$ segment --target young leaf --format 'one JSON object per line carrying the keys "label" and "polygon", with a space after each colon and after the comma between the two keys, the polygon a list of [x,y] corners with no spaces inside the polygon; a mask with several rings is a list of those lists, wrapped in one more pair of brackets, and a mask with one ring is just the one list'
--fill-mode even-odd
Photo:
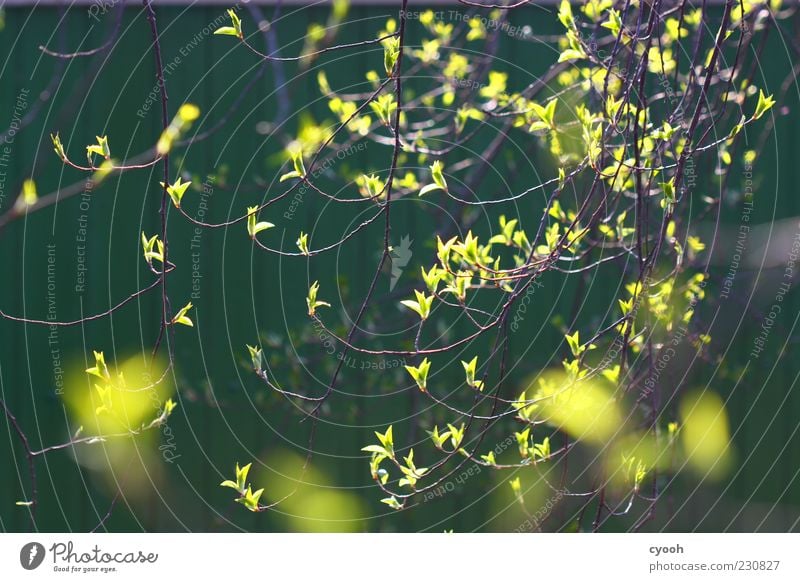
{"label": "young leaf", "polygon": [[661,182],[660,185],[662,188],[664,193],[664,197],[661,201],[661,207],[664,208],[668,205],[672,205],[676,202],[676,198],[674,181],[674,177],[667,182]]}
{"label": "young leaf", "polygon": [[214,35],[228,35],[235,36],[243,40],[243,35],[241,21],[237,14],[231,8],[227,11],[231,19],[232,26],[222,27],[214,31]]}
{"label": "young leaf", "polygon": [[394,36],[383,41],[384,51],[384,65],[387,76],[391,77],[398,59],[400,51],[400,42],[399,37]]}
{"label": "young leaf", "polygon": [[193,306],[191,302],[189,302],[182,308],[178,312],[172,319],[172,324],[178,324],[185,325],[189,327],[193,327],[193,323],[191,319],[186,315]]}
{"label": "young leaf", "polygon": [[107,138],[106,136],[96,136],[97,144],[90,145],[86,147],[88,161],[90,165],[93,165],[93,155],[97,155],[101,156],[106,160],[110,159],[110,151]]}
{"label": "young leaf", "polygon": [[[176,208],[180,208],[180,203],[184,194],[191,183],[191,181],[186,182],[182,182],[181,177],[180,177],[171,185],[167,186],[166,190]],[[165,185],[164,182],[160,182],[162,189]]]}
{"label": "young leaf", "polygon": [[15,205],[20,210],[33,205],[38,201],[38,197],[36,183],[32,178],[28,178],[23,183],[22,191]]}
{"label": "young leaf", "polygon": [[565,338],[569,346],[573,356],[577,357],[585,351],[584,347],[580,345],[579,336],[579,330],[576,330],[572,335],[566,334]]}
{"label": "young leaf", "polygon": [[66,161],[67,157],[62,143],[58,131],[54,134],[50,134],[51,140],[54,146],[54,150],[62,161]]}
{"label": "young leaf", "polygon": [[460,427],[456,427],[452,424],[448,423],[447,425],[449,430],[451,444],[454,450],[458,450],[459,449],[464,437],[465,428],[465,424],[463,422]]}
{"label": "young leaf", "polygon": [[550,455],[551,450],[550,447],[550,441],[549,437],[545,437],[542,442],[538,444],[534,443],[533,450],[533,456],[534,462],[538,459],[547,459]]}
{"label": "young leaf", "polygon": [[247,345],[248,350],[250,354],[253,367],[256,372],[259,373],[263,370],[263,354],[261,348]]}
{"label": "young leaf", "polygon": [[360,451],[368,452],[381,455],[388,457],[388,451],[383,447],[379,445],[367,445],[369,446],[362,447]]}
{"label": "young leaf", "polygon": [[437,449],[442,449],[444,444],[450,436],[450,431],[445,431],[440,434],[438,428],[438,426],[434,426],[434,430],[429,432],[429,433],[434,444]]}
{"label": "young leaf", "polygon": [[397,109],[397,105],[392,94],[387,93],[379,96],[376,100],[370,102],[369,104],[371,108],[378,116],[385,125],[391,126],[393,114]]}
{"label": "young leaf", "polygon": [[111,396],[111,386],[105,386],[105,387],[95,384],[95,388],[102,404],[95,409],[95,414],[99,415],[105,412],[110,412],[113,406],[113,402]]}
{"label": "young leaf", "polygon": [[522,500],[521,489],[521,482],[519,477],[517,477],[508,482],[511,487],[512,491],[517,498],[521,501]]}
{"label": "young leaf", "polygon": [[185,124],[191,123],[197,119],[200,115],[200,111],[199,107],[193,104],[189,103],[183,103],[180,107],[176,116],[176,119]]}
{"label": "young leaf", "polygon": [[387,429],[385,433],[380,433],[375,430],[375,434],[385,451],[388,457],[394,459],[393,434],[393,428],[391,424]]}
{"label": "young leaf", "polygon": [[414,380],[419,388],[423,392],[427,392],[427,379],[431,364],[427,357],[417,367],[406,365],[405,368]]}
{"label": "young leaf", "polygon": [[244,491],[246,483],[247,476],[252,465],[252,463],[249,463],[243,467],[240,468],[238,462],[236,465],[236,474],[237,486],[240,491]]}
{"label": "young leaf", "polygon": [[416,300],[404,300],[400,302],[403,305],[416,312],[422,320],[426,320],[429,316],[433,300],[435,297],[434,295],[426,296],[422,291],[415,290]]}
{"label": "young leaf", "polygon": [[177,113],[170,123],[168,127],[162,132],[156,145],[156,150],[158,154],[162,156],[167,154],[172,148],[174,143],[180,136],[184,132],[190,127],[191,123],[199,117],[200,111],[196,105],[187,103],[181,105]]}
{"label": "young leaf", "polygon": [[394,496],[392,496],[387,498],[381,499],[381,502],[387,505],[391,508],[395,510],[399,510],[403,508],[403,507]]}
{"label": "young leaf", "polygon": [[290,154],[292,159],[294,170],[284,174],[280,177],[279,182],[283,182],[286,180],[293,178],[303,178],[306,174],[303,158],[302,149],[299,148],[290,150]]}
{"label": "young leaf", "polygon": [[439,283],[444,275],[444,273],[437,265],[433,265],[428,272],[425,271],[424,267],[421,267],[422,278],[425,283],[427,288],[430,293],[435,295]]}
{"label": "young leaf", "polygon": [[177,404],[172,398],[168,398],[164,404],[163,414],[164,418],[169,417],[177,406]]}
{"label": "young leaf", "polygon": [[420,197],[432,191],[439,190],[447,191],[448,189],[447,184],[442,172],[443,166],[441,162],[437,160],[430,166],[431,174],[434,183],[427,185],[420,190],[419,195]]}
{"label": "young leaf", "polygon": [[152,262],[154,259],[163,263],[163,257],[164,249],[163,242],[159,240],[158,235],[154,235],[148,238],[143,231],[141,237],[144,257],[147,263],[152,267]]}
{"label": "young leaf", "polygon": [[308,234],[301,231],[300,235],[296,242],[297,246],[303,255],[309,255],[308,240]]}
{"label": "young leaf", "polygon": [[264,490],[263,488],[253,492],[249,485],[243,496],[236,500],[236,502],[243,504],[247,509],[253,512],[257,512],[259,509],[259,500]]}
{"label": "young leaf", "polygon": [[462,365],[465,371],[466,380],[466,384],[471,387],[482,390],[483,386],[483,382],[475,379],[478,358],[476,355],[472,360],[468,362],[462,361]]}
{"label": "young leaf", "polygon": [[326,302],[317,300],[317,295],[319,288],[319,284],[316,280],[310,287],[308,293],[307,299],[308,315],[314,317],[317,307],[330,307],[330,304]]}
{"label": "young leaf", "polygon": [[496,461],[494,452],[490,451],[489,453],[485,455],[481,455],[480,458],[489,465],[492,466],[496,465]]}
{"label": "young leaf", "polygon": [[526,427],[523,431],[515,433],[515,437],[517,442],[520,455],[523,458],[527,458],[529,454],[530,427]]}
{"label": "young leaf", "polygon": [[374,174],[368,175],[362,174],[356,178],[356,183],[359,187],[361,195],[367,198],[375,199],[376,198],[384,198],[383,193],[386,186],[385,182],[378,176]]}
{"label": "young leaf", "polygon": [[84,370],[88,374],[93,375],[103,380],[110,380],[110,374],[104,359],[104,353],[102,352],[92,351],[95,358],[95,366]]}
{"label": "young leaf", "polygon": [[574,25],[574,19],[569,0],[562,0],[562,1],[559,7],[558,18],[565,28],[572,28]]}
{"label": "young leaf", "polygon": [[255,239],[256,235],[260,232],[274,227],[275,225],[269,222],[256,222],[256,213],[259,207],[255,206],[253,207],[248,207],[247,229],[249,234],[252,239]]}
{"label": "young leaf", "polygon": [[765,113],[775,105],[776,101],[771,94],[769,97],[764,94],[763,90],[759,90],[759,96],[758,101],[755,112],[754,111],[753,119],[759,119]]}

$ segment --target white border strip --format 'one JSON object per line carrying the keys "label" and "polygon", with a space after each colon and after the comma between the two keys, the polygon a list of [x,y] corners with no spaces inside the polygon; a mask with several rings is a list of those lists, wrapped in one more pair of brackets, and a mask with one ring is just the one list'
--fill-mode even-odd
{"label": "white border strip", "polygon": [[599,579],[617,582],[656,580],[766,580],[775,582],[800,580],[800,558],[797,551],[800,534],[763,534],[754,534],[394,534],[0,534],[0,572],[3,580],[105,580],[141,582],[145,580],[207,580],[226,581],[259,580],[373,582],[523,580],[595,580]]}

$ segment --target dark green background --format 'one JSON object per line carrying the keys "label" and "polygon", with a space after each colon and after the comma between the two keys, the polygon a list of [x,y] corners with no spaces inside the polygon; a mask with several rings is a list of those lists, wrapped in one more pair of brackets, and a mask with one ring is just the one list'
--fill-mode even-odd
{"label": "dark green background", "polygon": [[[286,335],[286,328],[309,330],[304,301],[308,280],[320,279],[323,297],[354,311],[365,292],[378,257],[383,228],[375,224],[332,261],[279,260],[253,250],[241,224],[227,230],[203,231],[201,255],[202,282],[192,329],[177,329],[176,355],[180,405],[170,422],[180,460],[164,466],[165,486],[131,509],[120,501],[106,524],[109,530],[280,530],[287,526],[280,514],[251,515],[231,502],[231,492],[218,486],[237,460],[245,462],[289,441],[304,447],[310,425],[284,399],[264,388],[249,372],[244,344]],[[693,371],[692,382],[711,385],[726,398],[740,461],[730,482],[698,488],[691,479],[677,483],[672,503],[679,508],[670,529],[784,530],[798,527],[800,451],[796,337],[797,295],[793,290],[770,337],[767,350],[738,385],[734,387],[773,291],[770,275],[761,274],[762,290],[737,331],[724,324],[739,320],[758,274],[742,269],[734,295],[718,315],[713,354],[727,353],[724,366],[712,377],[713,365]],[[44,319],[47,313],[47,244],[55,244],[58,319],[74,319],[104,310],[150,280],[141,260],[138,233],[158,230],[161,166],[109,178],[81,211],[80,195],[0,230],[0,308],[9,313]],[[158,101],[142,120],[136,115],[155,83],[149,28],[139,7],[126,10],[120,42],[109,56],[68,60],[64,78],[37,118],[14,138],[1,213],[13,204],[23,179],[33,173],[41,195],[83,177],[62,167],[50,148],[48,133],[58,130],[73,159],[82,160],[83,147],[97,135],[108,134],[115,158],[142,152],[159,136]],[[445,497],[403,514],[391,514],[379,501],[359,448],[373,440],[372,431],[393,423],[401,443],[411,429],[400,420],[414,410],[415,390],[371,398],[409,381],[396,369],[379,374],[345,370],[342,385],[357,397],[333,396],[325,415],[342,426],[322,422],[317,435],[315,465],[326,470],[338,487],[353,488],[376,517],[362,526],[369,530],[505,529],[514,521],[497,516],[497,505],[484,496],[498,481],[506,489],[507,473],[495,478],[485,471]],[[246,206],[260,202],[269,187],[251,187],[259,176],[271,181],[278,171],[274,156],[286,142],[256,131],[257,123],[276,119],[275,68],[270,65],[224,129],[188,150],[183,166],[201,180],[211,172],[228,176],[216,182],[206,218],[213,223],[242,214]],[[56,394],[45,328],[0,320],[0,389],[36,448],[64,441],[73,429]],[[259,60],[227,37],[206,37],[187,53],[167,79],[171,116],[182,102],[198,103],[204,115],[192,130],[205,131],[225,112],[259,68]],[[49,82],[57,61],[40,53],[39,44],[57,48],[58,9],[6,9],[0,48],[0,128],[10,124],[16,94],[28,88],[31,105]],[[106,512],[114,494],[63,451],[39,459],[39,528],[48,531],[92,529]],[[57,332],[63,361],[81,369],[92,349],[103,349],[109,361],[153,346],[161,306],[155,293],[129,305],[104,320]],[[797,98],[789,92],[790,115],[782,117],[755,162],[755,223],[797,216]],[[536,294],[523,330],[511,339],[516,360],[525,354],[513,380],[562,358],[561,332],[549,322],[556,316],[567,319],[577,291],[577,277],[548,276]],[[18,440],[4,420],[0,451],[0,529],[16,532],[30,527],[26,510],[12,504],[29,493],[27,471]],[[308,193],[290,224],[264,216],[279,225],[265,240],[277,242],[286,226],[284,248],[291,248],[299,230],[313,230],[315,240],[335,240],[354,215],[348,210],[324,208]],[[165,64],[223,12],[223,7],[182,8],[157,8]],[[510,71],[510,86],[521,87],[552,63],[552,49],[503,36],[497,68]],[[442,223],[417,211],[414,201],[396,205],[392,231],[416,240],[409,273],[431,262],[432,250],[425,242]],[[173,303],[182,305],[191,292],[191,224],[171,213],[171,258],[181,268],[169,279]],[[334,88],[362,82],[366,70],[383,68],[380,48],[336,53],[326,71]],[[332,118],[316,87],[316,69],[302,73],[291,63],[284,66],[293,114],[304,108],[319,119]],[[62,26],[66,49],[97,47],[105,39],[115,15],[110,13],[94,28],[84,6],[70,10]],[[327,8],[287,8],[277,28],[284,54],[298,55],[308,23],[326,21]],[[597,327],[617,294],[618,271],[607,269],[592,284],[578,317]],[[372,38],[394,8],[351,7],[348,24],[337,33],[340,42]],[[791,63],[779,38],[771,36],[756,82],[776,91]],[[84,293],[75,293],[78,218],[88,215],[87,285]],[[387,167],[391,150],[372,145],[362,154],[343,161],[335,171]],[[556,20],[542,8],[513,12],[514,23],[531,23],[535,32],[558,32]],[[741,178],[731,178],[722,221],[738,228]],[[544,201],[539,196],[499,210],[536,220]],[[289,375],[290,387],[318,394],[323,388],[309,373]],[[721,237],[717,274],[725,274],[736,230]],[[714,187],[710,160],[698,162],[702,180],[696,195]],[[400,320],[395,301],[381,303],[389,322]],[[286,364],[278,348],[267,351],[273,366]],[[196,213],[197,191],[186,195],[187,213]],[[714,312],[718,303],[713,291],[700,316]],[[490,174],[483,187],[498,188],[501,176]],[[495,216],[479,219],[476,228],[487,231]],[[610,529],[628,528],[630,520],[609,521]],[[530,185],[537,177],[527,170],[519,184]],[[418,22],[411,23],[411,38],[420,37]],[[297,126],[296,116],[287,119],[288,134]],[[244,10],[245,28],[252,31],[252,17]],[[343,298],[334,296],[337,276]],[[311,371],[324,368],[311,358]],[[379,283],[384,295],[389,275]]]}

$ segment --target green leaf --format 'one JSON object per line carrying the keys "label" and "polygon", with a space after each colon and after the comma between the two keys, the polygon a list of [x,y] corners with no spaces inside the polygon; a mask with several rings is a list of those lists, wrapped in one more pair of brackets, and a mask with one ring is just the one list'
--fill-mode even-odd
{"label": "green leaf", "polygon": [[248,350],[250,354],[253,367],[256,372],[261,372],[263,367],[263,354],[261,348],[253,346],[247,345]]}
{"label": "green leaf", "polygon": [[24,207],[36,204],[38,197],[36,184],[33,178],[29,178],[24,181],[22,191],[19,200],[20,206]]}
{"label": "green leaf", "polygon": [[293,164],[293,170],[282,175],[279,181],[282,182],[289,179],[296,178],[303,178],[306,174],[303,158],[302,149],[298,147],[290,149],[289,153]]}
{"label": "green leaf", "polygon": [[447,190],[447,186],[446,181],[443,175],[443,166],[441,161],[436,160],[430,167],[432,178],[437,185],[443,190]]}
{"label": "green leaf", "polygon": [[765,113],[775,105],[776,101],[771,94],[769,97],[764,94],[763,90],[759,90],[759,96],[757,105],[753,117],[755,119],[759,119]]}
{"label": "green leaf", "polygon": [[246,480],[250,469],[253,463],[249,463],[243,467],[240,468],[239,464],[237,462],[236,467],[236,477],[239,488],[242,492],[244,489],[246,484]]}
{"label": "green leaf", "polygon": [[168,398],[164,404],[164,409],[163,414],[164,418],[169,417],[177,406],[177,403],[170,398]]}
{"label": "green leaf", "polygon": [[421,189],[418,195],[420,197],[425,195],[433,191],[440,190],[441,188],[439,185],[435,184],[428,184]]}
{"label": "green leaf", "polygon": [[533,455],[534,463],[538,457],[538,459],[547,459],[550,455],[551,451],[550,446],[550,441],[549,437],[545,437],[541,444],[534,444],[533,449]]}
{"label": "green leaf", "polygon": [[281,176],[279,180],[281,183],[287,180],[294,178],[301,178],[302,174],[294,170],[281,175]]}
{"label": "green leaf", "polygon": [[523,458],[527,458],[528,454],[530,433],[530,427],[526,427],[523,431],[515,433],[516,442],[517,442],[520,455]]}
{"label": "green leaf", "polygon": [[191,123],[199,117],[200,111],[199,107],[190,103],[185,103],[180,106],[175,120],[174,118],[173,121],[178,123],[187,124]]}
{"label": "green leaf", "polygon": [[216,35],[228,35],[235,36],[241,39],[243,38],[243,34],[242,30],[241,21],[236,13],[232,9],[228,9],[228,13],[231,19],[233,26],[227,27],[222,27],[213,32]]}
{"label": "green leaf", "polygon": [[378,116],[385,125],[390,126],[392,123],[392,117],[397,109],[397,105],[392,94],[387,93],[379,96],[376,100],[370,102],[369,104],[371,108]]}
{"label": "green leaf", "polygon": [[458,428],[453,425],[449,423],[447,425],[449,430],[450,436],[450,440],[454,450],[458,450],[460,447],[464,437],[465,425],[463,422]]}
{"label": "green leaf", "polygon": [[674,177],[667,182],[659,183],[664,193],[664,197],[661,202],[661,207],[664,208],[668,205],[674,204],[676,200],[674,181]]}
{"label": "green leaf", "polygon": [[483,382],[475,379],[476,372],[477,366],[478,358],[476,355],[472,360],[468,362],[464,361],[461,362],[463,367],[465,371],[466,380],[466,384],[471,387],[482,390],[483,386]]}
{"label": "green leaf", "polygon": [[551,129],[550,125],[546,122],[542,121],[535,121],[531,123],[528,129],[529,133],[533,133],[534,134],[539,135],[543,134],[547,132]]}
{"label": "green leaf", "polygon": [[163,263],[163,257],[164,249],[163,242],[158,239],[158,235],[148,238],[143,231],[141,237],[143,249],[143,254],[147,263],[152,267],[152,260],[157,260]]}
{"label": "green leaf", "polygon": [[213,35],[229,35],[238,37],[238,33],[234,27],[225,26],[218,29],[214,31]]}
{"label": "green leaf", "polygon": [[193,306],[191,302],[189,302],[182,308],[178,312],[172,319],[172,324],[178,324],[185,325],[189,327],[193,327],[193,323],[191,319],[186,315]]}
{"label": "green leaf", "polygon": [[601,373],[601,375],[615,385],[618,381],[621,368],[619,364],[609,368],[605,368]]}
{"label": "green leaf", "polygon": [[428,290],[431,294],[435,294],[444,272],[435,265],[433,265],[428,272],[425,271],[424,267],[421,267],[421,272],[423,280],[425,283]]}
{"label": "green leaf", "polygon": [[423,187],[419,193],[419,197],[435,190],[442,190],[447,191],[448,189],[446,181],[443,175],[443,166],[441,162],[437,160],[430,166],[431,174],[434,183]]}
{"label": "green leaf", "polygon": [[575,49],[566,49],[562,51],[557,62],[559,63],[573,60],[582,59],[587,56],[583,51]]}
{"label": "green leaf", "polygon": [[438,426],[434,426],[434,430],[429,432],[429,433],[434,444],[437,449],[442,449],[444,444],[450,436],[450,430],[439,433]]}
{"label": "green leaf", "polygon": [[[166,187],[167,192],[176,208],[180,208],[181,199],[189,186],[191,185],[191,181],[183,182],[179,176],[178,179],[173,184]],[[165,185],[164,182],[160,182],[162,189]]]}
{"label": "green leaf", "polygon": [[572,335],[566,334],[565,338],[569,346],[573,356],[577,357],[586,350],[580,345],[579,338],[579,332],[577,329]]}
{"label": "green leaf", "polygon": [[93,165],[93,160],[92,156],[96,154],[107,160],[110,158],[110,152],[107,136],[96,136],[97,144],[86,146],[87,158],[90,164]]}
{"label": "green leaf", "polygon": [[50,134],[51,140],[54,146],[54,150],[62,161],[66,161],[67,157],[62,143],[58,131],[54,134]]}
{"label": "green leaf", "polygon": [[427,379],[431,364],[431,363],[426,356],[418,367],[407,365],[404,367],[414,380],[421,391],[426,393],[427,389]]}
{"label": "green leaf", "polygon": [[386,455],[390,458],[394,459],[393,434],[393,428],[390,424],[385,433],[382,434],[376,431],[375,432],[376,436],[388,455]]}
{"label": "green leaf", "polygon": [[416,312],[422,320],[426,320],[430,314],[432,303],[435,297],[434,295],[427,296],[422,292],[418,290],[415,290],[416,300],[404,300],[399,303]]}
{"label": "green leaf", "polygon": [[317,300],[317,295],[319,288],[319,284],[316,280],[310,287],[308,292],[307,299],[308,315],[314,317],[317,307],[330,307],[330,304],[326,302]]}
{"label": "green leaf", "polygon": [[384,51],[384,66],[387,76],[391,77],[398,59],[400,50],[400,42],[398,37],[392,37],[383,41]]}
{"label": "green leaf", "polygon": [[616,10],[612,9],[608,11],[609,19],[601,24],[601,28],[602,27],[609,29],[614,37],[618,36],[619,33],[622,27],[622,21],[619,12]]}
{"label": "green leaf", "polygon": [[388,457],[390,456],[385,448],[379,445],[369,445],[362,448],[361,451],[379,454]]}
{"label": "green leaf", "polygon": [[[555,129],[554,117],[557,103],[557,99],[552,99],[543,106],[531,101],[530,105],[543,124],[545,124],[545,129]],[[533,126],[529,131],[534,131]],[[540,128],[536,125],[536,129]]]}
{"label": "green leaf", "polygon": [[559,8],[558,17],[559,21],[568,29],[574,27],[574,19],[569,0],[562,0]]}
{"label": "green leaf", "polygon": [[110,380],[110,374],[106,365],[103,352],[93,351],[93,354],[95,358],[95,366],[85,369],[86,374],[94,375],[102,380]]}
{"label": "green leaf", "polygon": [[317,79],[320,92],[324,95],[328,95],[332,93],[332,91],[325,72],[324,70],[320,70],[317,75]]}
{"label": "green leaf", "polygon": [[113,402],[111,398],[111,390],[110,386],[103,387],[95,384],[95,388],[102,404],[95,409],[95,414],[99,415],[104,412],[110,412],[113,406]]}
{"label": "green leaf", "polygon": [[297,247],[298,247],[302,254],[307,256],[309,255],[308,240],[308,234],[301,232],[296,242]]}
{"label": "green leaf", "polygon": [[373,199],[376,198],[383,198],[383,194],[386,184],[380,177],[375,174],[368,175],[362,174],[356,178],[356,183],[360,188],[362,196]]}
{"label": "green leaf", "polygon": [[403,507],[394,496],[392,496],[387,498],[381,499],[381,503],[388,505],[391,509],[399,510],[403,508]]}
{"label": "green leaf", "polygon": [[248,509],[253,512],[259,511],[259,500],[264,490],[263,488],[256,491],[257,492],[252,492],[251,488],[249,485],[243,496],[236,500],[237,502],[242,504]]}
{"label": "green leaf", "polygon": [[190,103],[183,103],[167,128],[162,132],[156,145],[156,150],[159,155],[164,156],[171,150],[176,140],[190,127],[191,123],[199,117],[200,113],[199,107]]}

